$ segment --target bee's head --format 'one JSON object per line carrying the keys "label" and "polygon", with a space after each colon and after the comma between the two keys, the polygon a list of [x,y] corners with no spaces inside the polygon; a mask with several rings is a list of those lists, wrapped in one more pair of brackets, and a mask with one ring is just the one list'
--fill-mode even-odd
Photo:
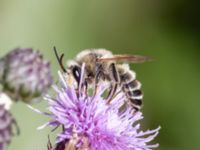
{"label": "bee's head", "polygon": [[[86,64],[85,65],[83,77],[85,81],[89,84],[93,83],[95,78],[95,74],[93,70],[92,71],[91,67]],[[68,73],[73,75],[73,76],[77,83],[81,82],[80,81],[81,75],[81,66],[77,65],[72,65],[68,67]]]}

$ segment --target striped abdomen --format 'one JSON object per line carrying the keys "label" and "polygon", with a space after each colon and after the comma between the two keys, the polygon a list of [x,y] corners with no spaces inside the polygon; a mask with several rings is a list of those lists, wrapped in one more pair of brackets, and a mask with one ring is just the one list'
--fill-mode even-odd
{"label": "striped abdomen", "polygon": [[141,108],[142,104],[143,94],[141,90],[141,83],[135,79],[135,73],[133,71],[129,70],[127,72],[121,75],[120,74],[121,82],[122,90],[123,90],[127,98],[127,102],[131,107],[137,111]]}

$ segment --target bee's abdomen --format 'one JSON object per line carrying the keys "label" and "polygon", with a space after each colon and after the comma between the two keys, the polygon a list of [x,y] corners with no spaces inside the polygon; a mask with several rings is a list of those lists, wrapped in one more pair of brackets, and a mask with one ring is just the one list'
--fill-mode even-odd
{"label": "bee's abdomen", "polygon": [[138,81],[134,79],[132,80],[131,81],[122,83],[122,85],[123,83],[122,88],[127,98],[129,106],[130,104],[132,108],[133,107],[136,111],[140,109],[142,105],[143,94],[141,90],[141,83]]}

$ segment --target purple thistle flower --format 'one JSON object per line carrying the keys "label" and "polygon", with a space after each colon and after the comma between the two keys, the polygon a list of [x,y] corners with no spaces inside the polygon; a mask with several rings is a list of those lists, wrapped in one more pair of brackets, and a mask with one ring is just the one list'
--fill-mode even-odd
{"label": "purple thistle flower", "polygon": [[[147,143],[153,140],[157,136],[160,126],[156,129],[143,132],[144,131],[140,131],[140,126],[137,122],[143,118],[141,112],[137,112],[133,114],[131,109],[128,108],[122,112],[123,111],[119,111],[120,107],[124,104],[125,95],[121,92],[116,96],[108,106],[107,101],[109,101],[102,96],[108,87],[106,84],[99,84],[97,90],[96,95],[88,96],[84,88],[79,88],[77,95],[77,89],[75,85],[69,86],[64,77],[60,74],[61,83],[61,87],[54,86],[57,96],[53,97],[47,96],[45,98],[48,102],[48,109],[51,113],[41,113],[51,117],[51,120],[41,127],[39,128],[41,129],[47,126],[62,126],[63,128],[62,132],[58,134],[56,142],[56,146],[53,148],[50,143],[48,147],[49,150],[149,150],[158,147],[158,144],[147,145]],[[82,68],[82,72],[84,72],[84,65]],[[40,113],[41,112],[33,108],[31,108]]]}

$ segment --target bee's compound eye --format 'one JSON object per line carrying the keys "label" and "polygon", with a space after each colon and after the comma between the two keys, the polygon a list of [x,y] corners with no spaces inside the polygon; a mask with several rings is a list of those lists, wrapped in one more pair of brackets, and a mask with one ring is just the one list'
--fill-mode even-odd
{"label": "bee's compound eye", "polygon": [[72,69],[72,71],[73,75],[77,82],[81,81],[80,80],[81,72],[81,68],[77,66],[74,66]]}

